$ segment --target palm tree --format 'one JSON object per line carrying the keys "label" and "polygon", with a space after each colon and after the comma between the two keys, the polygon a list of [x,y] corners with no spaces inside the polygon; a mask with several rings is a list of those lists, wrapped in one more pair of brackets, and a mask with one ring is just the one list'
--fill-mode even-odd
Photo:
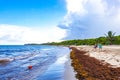
{"label": "palm tree", "polygon": [[109,41],[111,45],[115,39],[115,37],[114,37],[116,33],[115,32],[113,33],[112,31],[108,31],[107,35],[106,33],[105,35],[108,40],[109,40]]}

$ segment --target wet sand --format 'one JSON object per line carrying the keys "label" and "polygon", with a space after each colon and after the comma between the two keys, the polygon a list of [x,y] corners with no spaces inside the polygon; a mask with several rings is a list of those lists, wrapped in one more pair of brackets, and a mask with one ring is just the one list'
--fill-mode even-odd
{"label": "wet sand", "polygon": [[65,69],[64,76],[64,80],[78,80],[75,76],[76,73],[75,72],[72,66],[71,65],[71,60],[68,54],[68,60],[65,64]]}

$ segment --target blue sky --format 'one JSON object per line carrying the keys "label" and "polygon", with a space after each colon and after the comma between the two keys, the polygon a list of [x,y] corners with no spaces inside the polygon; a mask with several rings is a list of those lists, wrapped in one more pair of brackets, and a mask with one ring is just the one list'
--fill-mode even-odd
{"label": "blue sky", "polygon": [[41,43],[57,41],[75,39],[95,38],[98,37],[102,36],[110,30],[117,33],[116,34],[116,35],[120,35],[120,0],[0,0],[0,44],[15,44],[34,43]]}
{"label": "blue sky", "polygon": [[[40,43],[56,41],[62,40],[61,39],[64,35],[65,31],[57,27],[58,23],[62,20],[66,13],[66,8],[65,4],[66,4],[64,0],[0,0],[0,44],[4,45],[11,44],[16,44],[33,43]],[[58,34],[55,33],[57,32]]]}
{"label": "blue sky", "polygon": [[10,24],[15,25],[30,26],[28,27],[33,26],[42,26],[46,27],[45,26],[57,24],[61,19],[62,21],[62,19],[66,12],[65,3],[65,1],[61,0],[0,0],[0,24]]}

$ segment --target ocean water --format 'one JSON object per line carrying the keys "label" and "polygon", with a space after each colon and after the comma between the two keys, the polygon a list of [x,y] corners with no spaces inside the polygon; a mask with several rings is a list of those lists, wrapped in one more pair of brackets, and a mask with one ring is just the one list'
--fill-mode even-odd
{"label": "ocean water", "polygon": [[[38,45],[40,46],[24,45],[2,45],[4,46],[0,46],[0,80],[64,80],[64,75],[65,67],[64,69],[65,63],[68,59],[67,58],[70,51],[67,47],[54,46]],[[28,69],[28,65],[29,66],[31,65],[33,66],[32,69]],[[5,61],[6,62],[1,62],[1,61]]]}

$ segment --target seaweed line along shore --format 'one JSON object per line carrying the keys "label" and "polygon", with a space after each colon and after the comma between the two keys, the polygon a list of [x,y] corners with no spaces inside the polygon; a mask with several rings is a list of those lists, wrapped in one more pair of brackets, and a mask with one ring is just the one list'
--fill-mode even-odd
{"label": "seaweed line along shore", "polygon": [[95,50],[94,51],[93,46],[72,46],[70,47],[72,50],[70,54],[70,57],[72,61],[71,65],[72,65],[75,71],[77,72],[76,77],[79,80],[120,80],[120,53],[119,55],[120,50],[120,46],[103,46],[103,49],[101,50],[97,49]]}

